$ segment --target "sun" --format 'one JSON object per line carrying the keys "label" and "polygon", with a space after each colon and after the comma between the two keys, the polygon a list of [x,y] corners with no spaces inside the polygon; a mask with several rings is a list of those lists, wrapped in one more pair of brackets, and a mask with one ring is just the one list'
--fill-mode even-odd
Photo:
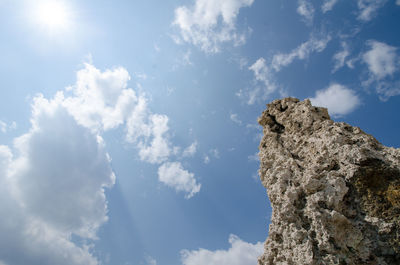
{"label": "sun", "polygon": [[71,11],[69,7],[65,2],[58,0],[49,0],[45,1],[38,1],[34,11],[34,16],[37,23],[41,26],[46,28],[50,31],[58,31],[65,30],[69,28],[72,21]]}

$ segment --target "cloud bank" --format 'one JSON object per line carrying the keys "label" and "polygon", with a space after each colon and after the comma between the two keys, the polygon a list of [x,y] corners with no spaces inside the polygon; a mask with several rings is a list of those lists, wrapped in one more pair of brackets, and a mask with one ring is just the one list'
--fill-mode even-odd
{"label": "cloud bank", "polygon": [[[5,265],[96,265],[100,264],[93,249],[98,229],[109,219],[105,189],[113,187],[116,178],[111,166],[111,159],[105,148],[105,144],[101,136],[103,132],[120,127],[124,128],[126,141],[137,148],[139,158],[143,161],[159,165],[159,174],[160,182],[179,191],[186,193],[186,199],[194,196],[200,189],[201,185],[197,183],[194,174],[184,169],[179,162],[168,162],[178,147],[173,146],[168,135],[168,117],[164,115],[154,114],[148,109],[146,96],[126,87],[130,77],[125,68],[119,67],[101,72],[91,64],[85,64],[84,68],[78,71],[76,84],[63,91],[59,91],[50,100],[41,95],[36,95],[33,99],[29,131],[15,139],[12,147],[0,146],[0,235],[0,264]],[[196,144],[185,150],[185,155],[190,156],[196,152]]]}
{"label": "cloud bank", "polygon": [[[27,264],[94,265],[99,263],[93,255],[90,241],[95,239],[98,228],[107,221],[107,204],[104,189],[113,187],[115,176],[111,169],[109,157],[105,150],[101,138],[89,129],[79,124],[61,103],[62,98],[58,97],[52,100],[47,100],[40,96],[34,99],[32,109],[31,128],[29,132],[15,139],[14,144],[15,156],[10,148],[4,146],[0,146],[0,190],[0,212],[2,216],[0,223],[0,254],[3,264],[12,265]],[[80,244],[71,241],[72,234],[82,239],[84,243]]]}

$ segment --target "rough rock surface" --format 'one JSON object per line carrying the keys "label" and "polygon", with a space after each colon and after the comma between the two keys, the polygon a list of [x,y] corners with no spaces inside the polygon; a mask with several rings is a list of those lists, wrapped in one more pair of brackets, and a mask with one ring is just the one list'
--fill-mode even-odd
{"label": "rough rock surface", "polygon": [[381,265],[400,264],[400,150],[383,146],[372,136],[355,127],[342,122],[334,122],[330,119],[327,109],[312,106],[309,100],[302,101],[292,98],[273,101],[258,120],[264,129],[264,136],[260,144],[260,159],[261,163],[260,174],[263,185],[267,188],[273,211],[268,237],[265,243],[265,253],[259,258],[258,265],[299,264],[377,264]]}

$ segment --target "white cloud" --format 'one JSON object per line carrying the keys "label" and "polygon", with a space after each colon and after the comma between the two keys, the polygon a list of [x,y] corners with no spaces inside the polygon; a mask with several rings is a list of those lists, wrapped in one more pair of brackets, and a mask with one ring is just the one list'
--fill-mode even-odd
{"label": "white cloud", "polygon": [[[0,146],[0,214],[2,218],[0,222],[0,256],[4,264],[37,264],[48,265],[52,264],[69,265],[98,265],[98,261],[92,254],[90,243],[91,239],[96,239],[96,233],[98,229],[107,219],[107,204],[104,189],[113,185],[115,177],[111,169],[109,156],[105,151],[101,138],[89,129],[79,124],[62,104],[63,97],[59,93],[56,98],[49,101],[40,96],[35,98],[32,108],[31,128],[29,132],[15,139],[14,144],[17,155],[14,159],[9,147]],[[85,240],[83,245],[78,245],[71,241],[71,235],[75,235]]]}
{"label": "white cloud", "polygon": [[310,99],[313,105],[318,106],[324,107],[328,108],[329,113],[334,116],[338,116],[345,115],[351,112],[359,106],[361,102],[359,98],[356,93],[352,90],[342,85],[338,84],[333,84],[323,90],[316,91],[316,96]]}
{"label": "white cloud", "polygon": [[174,188],[177,191],[182,191],[186,193],[185,197],[188,199],[192,197],[200,191],[201,185],[197,183],[193,173],[191,173],[182,167],[181,163],[177,162],[166,162],[159,167],[158,172],[159,181],[165,184],[170,187]]}
{"label": "white cloud", "polygon": [[372,19],[376,14],[378,9],[382,7],[386,4],[387,0],[358,0],[357,3],[360,12],[358,16],[358,19],[362,21],[368,21]]}
{"label": "white cloud", "polygon": [[206,249],[192,250],[193,251],[185,250],[181,250],[181,259],[183,265],[252,265],[256,264],[258,258],[263,252],[264,249],[262,241],[254,244],[243,241],[235,235],[230,235],[229,240],[231,247],[227,250],[221,250],[211,251]]}
{"label": "white cloud", "polygon": [[[110,164],[111,160],[105,149],[101,135],[104,131],[126,125],[126,140],[138,146],[140,159],[153,163],[161,163],[170,158],[171,150],[179,149],[170,144],[168,136],[168,116],[153,114],[148,110],[146,98],[126,86],[130,78],[127,71],[120,67],[102,72],[91,65],[86,64],[84,69],[77,72],[77,83],[63,91],[58,91],[52,100],[47,99],[40,95],[35,97],[32,105],[31,128],[28,132],[14,140],[14,155],[7,146],[0,146],[0,235],[0,255],[2,264],[81,265],[98,265],[99,261],[93,254],[93,244],[97,237],[97,231],[107,220],[107,202],[104,189],[112,187],[116,179]],[[201,185],[197,184],[193,174],[183,169],[179,163],[164,163],[160,168],[160,181],[179,190],[186,191],[189,198],[199,191]],[[15,123],[8,125],[3,122],[0,126],[6,129],[16,127]],[[79,238],[78,242],[70,238]]]}
{"label": "white cloud", "polygon": [[206,164],[210,163],[211,159],[211,157],[216,158],[214,159],[218,159],[220,158],[220,154],[218,149],[216,148],[212,149],[211,149],[205,154],[204,155],[203,160],[204,164]]}
{"label": "white cloud", "polygon": [[[331,38],[330,36],[326,36],[323,38],[319,39],[312,37],[308,40],[288,53],[278,53],[273,56],[270,64],[267,64],[266,60],[262,57],[249,67],[249,70],[253,71],[254,77],[256,82],[254,86],[249,88],[243,89],[236,93],[237,96],[245,99],[247,104],[251,105],[258,101],[265,101],[274,92],[278,90],[282,96],[287,96],[285,90],[277,85],[274,77],[276,72],[280,72],[282,68],[291,64],[295,59],[304,60],[308,58],[313,52],[322,52],[326,47]],[[261,85],[257,84],[261,82]]]}
{"label": "white cloud", "polygon": [[194,142],[188,147],[183,151],[182,156],[185,157],[191,157],[196,153],[197,149],[197,145],[198,145],[197,141]]}
{"label": "white cloud", "polygon": [[307,0],[298,0],[298,4],[297,13],[304,17],[305,21],[307,24],[311,24],[313,20],[315,10],[312,4]]}
{"label": "white cloud", "polygon": [[339,1],[337,0],[325,0],[321,8],[323,13],[325,13],[332,10],[334,5]]}
{"label": "white cloud", "polygon": [[265,58],[259,58],[256,62],[249,67],[249,68],[253,73],[256,81],[261,83],[261,86],[257,85],[255,87],[248,89],[239,91],[236,95],[243,98],[246,98],[247,104],[251,105],[255,103],[256,101],[261,100],[266,100],[270,94],[277,90],[277,86],[273,79],[273,74],[270,68],[267,64]]}
{"label": "white cloud", "polygon": [[126,69],[119,67],[102,72],[91,64],[85,64],[85,68],[77,72],[77,84],[68,88],[68,91],[72,91],[73,95],[65,97],[63,92],[59,92],[59,97],[62,97],[62,103],[81,125],[88,127],[94,132],[101,133],[99,132],[117,128],[125,123],[126,127],[126,140],[131,143],[135,144],[139,151],[139,156],[141,160],[152,163],[161,163],[165,161],[173,151],[167,135],[168,129],[168,117],[164,115],[152,114],[148,109],[147,104],[147,100],[143,94],[138,94],[132,89],[127,87],[127,83],[130,79],[130,76]]}
{"label": "white cloud", "polygon": [[330,36],[326,36],[326,37],[319,39],[312,37],[307,41],[303,43],[297,47],[287,54],[281,53],[274,55],[272,61],[272,66],[275,71],[280,71],[282,67],[285,67],[292,63],[296,59],[303,60],[308,58],[312,52],[322,52],[326,47],[331,38]]}
{"label": "white cloud", "polygon": [[363,85],[367,87],[371,86],[375,88],[381,100],[385,101],[392,97],[400,94],[400,83],[396,77],[399,72],[400,68],[400,57],[397,53],[397,48],[384,43],[373,40],[366,42],[370,49],[363,54],[362,57],[363,62],[368,66],[369,74],[369,78],[363,82]]}
{"label": "white cloud", "polygon": [[385,101],[387,101],[390,97],[400,95],[400,81],[394,82],[386,82],[382,81],[384,82],[378,82],[376,85],[376,91],[378,92],[380,100]]}
{"label": "white cloud", "polygon": [[148,138],[144,140],[139,142],[139,155],[142,161],[146,161],[150,163],[161,163],[167,160],[171,153],[171,146],[168,139],[165,135],[169,131],[168,122],[168,117],[165,115],[153,114],[150,118],[150,129],[151,139],[150,143],[147,143]]}
{"label": "white cloud", "polygon": [[333,55],[334,65],[334,67],[332,71],[332,72],[336,72],[336,71],[344,66],[346,62],[346,58],[350,55],[350,51],[348,46],[346,42],[342,42],[341,45],[342,46],[342,50]]}
{"label": "white cloud", "polygon": [[232,113],[231,115],[230,113],[230,119],[235,123],[239,125],[243,124],[241,123],[243,122],[239,119],[237,114]]}
{"label": "white cloud", "polygon": [[21,156],[15,161],[13,177],[17,188],[17,195],[26,210],[58,230],[76,234],[83,237],[95,238],[95,233],[98,227],[107,220],[106,215],[107,211],[104,188],[113,186],[115,177],[109,164],[110,160],[104,149],[101,139],[86,128],[78,124],[65,108],[61,106],[60,97],[50,101],[38,96],[34,101],[32,122],[33,126],[32,131],[14,140]]}
{"label": "white cloud", "polygon": [[133,107],[142,99],[131,89],[127,89],[127,83],[130,79],[130,75],[124,68],[120,67],[102,72],[91,64],[85,64],[85,68],[77,72],[77,80],[76,85],[70,87],[66,90],[73,92],[73,96],[66,97],[63,103],[77,120],[80,124],[90,128],[95,131],[106,130],[112,129],[120,126],[131,112]]}
{"label": "white cloud", "polygon": [[146,261],[147,265],[157,265],[157,261],[152,257],[150,256],[146,256]]}
{"label": "white cloud", "polygon": [[8,132],[7,131],[7,127],[8,127],[6,123],[0,120],[0,131],[4,133]]}
{"label": "white cloud", "polygon": [[168,123],[169,119],[167,115],[155,114],[151,113],[148,107],[148,102],[145,95],[136,93],[133,89],[127,87],[127,83],[130,79],[129,73],[124,68],[120,67],[102,72],[91,65],[85,63],[85,68],[77,73],[77,84],[68,89],[74,94],[66,98],[62,92],[57,94],[63,104],[79,123],[98,133],[125,125],[126,137],[127,142],[135,145],[138,150],[139,158],[143,161],[155,164],[160,164],[169,160],[172,155],[177,155],[178,151],[181,147],[173,146],[168,135],[169,129]]}
{"label": "white cloud", "polygon": [[219,159],[220,157],[219,150],[216,148],[214,149],[209,150],[209,153],[215,157],[213,158],[215,158]]}
{"label": "white cloud", "polygon": [[398,57],[396,53],[397,48],[378,41],[371,40],[367,42],[368,47],[371,49],[364,53],[362,57],[364,61],[368,66],[368,68],[373,77],[379,80],[386,77],[394,74],[394,72],[398,70]]}
{"label": "white cloud", "polygon": [[396,0],[396,5],[400,5],[400,0]]}
{"label": "white cloud", "polygon": [[244,43],[246,39],[246,33],[238,33],[235,27],[236,18],[239,12],[240,8],[251,6],[254,0],[196,0],[195,5],[191,7],[181,6],[175,10],[175,18],[173,24],[179,27],[180,31],[180,38],[176,39],[179,42],[187,42],[200,47],[203,51],[213,53],[218,52],[223,43],[233,42],[236,46]]}
{"label": "white cloud", "polygon": [[10,124],[8,124],[5,122],[1,120],[0,121],[0,130],[2,133],[6,133],[10,130],[16,129],[17,125],[15,121]]}
{"label": "white cloud", "polygon": [[256,154],[250,155],[249,154],[248,159],[251,163],[251,161],[259,162],[260,160],[259,156],[259,152],[254,153]]}

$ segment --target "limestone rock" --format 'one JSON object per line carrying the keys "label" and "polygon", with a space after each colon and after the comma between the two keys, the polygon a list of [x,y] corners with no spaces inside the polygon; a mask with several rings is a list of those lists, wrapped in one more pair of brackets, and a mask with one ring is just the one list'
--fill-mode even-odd
{"label": "limestone rock", "polygon": [[268,238],[265,243],[265,253],[259,258],[258,265],[266,265],[291,264],[295,265],[326,264],[377,264],[381,265],[400,264],[400,150],[383,146],[372,136],[355,127],[342,122],[333,122],[330,118],[327,109],[312,106],[309,100],[302,101],[292,98],[272,101],[259,119],[259,123],[263,126],[264,135],[260,145],[260,174],[262,183],[267,189],[273,210]]}

